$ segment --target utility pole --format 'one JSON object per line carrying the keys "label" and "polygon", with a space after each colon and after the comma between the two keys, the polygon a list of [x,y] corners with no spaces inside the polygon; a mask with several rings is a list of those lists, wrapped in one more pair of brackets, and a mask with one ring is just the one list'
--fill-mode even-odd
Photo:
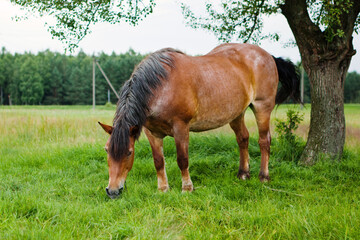
{"label": "utility pole", "polygon": [[[96,69],[95,65],[97,65],[102,74],[106,80],[108,84],[118,99],[120,98],[118,94],[112,85],[110,81],[103,70],[98,62],[95,58],[95,56],[93,56],[93,111],[95,108],[95,67]],[[108,102],[110,102],[110,91],[108,88]]]}
{"label": "utility pole", "polygon": [[112,85],[110,81],[107,77],[105,73],[98,62],[96,60],[96,63],[102,74],[106,80],[110,87],[117,97],[118,99],[120,98],[118,94]]}
{"label": "utility pole", "polygon": [[95,110],[95,66],[96,60],[94,56],[93,57],[93,110]]}

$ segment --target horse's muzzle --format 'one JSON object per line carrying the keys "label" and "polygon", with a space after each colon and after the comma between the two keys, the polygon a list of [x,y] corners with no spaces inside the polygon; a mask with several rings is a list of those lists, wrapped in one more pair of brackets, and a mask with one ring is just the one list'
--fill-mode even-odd
{"label": "horse's muzzle", "polygon": [[115,190],[109,189],[107,186],[106,188],[106,192],[108,196],[112,199],[115,199],[119,197],[123,190],[123,187],[119,189]]}

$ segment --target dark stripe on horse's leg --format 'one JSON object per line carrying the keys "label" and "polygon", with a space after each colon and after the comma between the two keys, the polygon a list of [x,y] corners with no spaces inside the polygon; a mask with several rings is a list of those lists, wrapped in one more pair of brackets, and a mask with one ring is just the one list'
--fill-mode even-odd
{"label": "dark stripe on horse's leg", "polygon": [[188,168],[189,166],[188,159],[188,155],[189,133],[189,125],[181,121],[178,121],[173,124],[174,137],[176,145],[177,153],[177,162],[179,167],[181,171],[182,179],[182,190],[185,191],[189,191],[189,192],[193,191],[193,184],[191,180]]}
{"label": "dark stripe on horse's leg", "polygon": [[249,155],[248,148],[249,138],[249,134],[247,129],[245,125],[244,116],[244,112],[243,114],[231,122],[230,125],[236,135],[236,139],[238,144],[240,153],[239,170],[237,176],[240,180],[245,180],[250,178],[249,165]]}

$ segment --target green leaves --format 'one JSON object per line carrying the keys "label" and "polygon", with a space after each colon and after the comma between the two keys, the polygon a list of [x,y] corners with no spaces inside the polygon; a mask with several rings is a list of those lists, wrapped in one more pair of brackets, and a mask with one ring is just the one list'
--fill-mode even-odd
{"label": "green leaves", "polygon": [[[206,7],[206,16],[198,16],[193,12],[189,6],[183,3],[181,5],[183,14],[187,25],[193,28],[200,28],[211,32],[222,42],[227,42],[239,40],[245,42],[259,43],[261,40],[270,38],[271,40],[278,41],[279,37],[276,33],[263,33],[263,17],[275,14],[280,13],[280,7],[285,4],[292,8],[296,5],[291,5],[291,1],[275,0],[277,1],[251,0],[240,1],[228,0],[222,0],[221,3],[215,3],[207,2]],[[354,4],[354,0],[305,0],[307,5],[307,10],[314,24],[318,26],[324,33],[326,39],[329,43],[336,37],[341,38],[345,37],[345,32],[348,25],[347,15]],[[357,34],[360,27],[360,15],[355,22],[355,31]]]}
{"label": "green leaves", "polygon": [[275,119],[276,123],[275,124],[275,130],[278,135],[277,139],[278,141],[277,149],[278,155],[282,160],[287,160],[296,161],[298,160],[303,149],[302,140],[297,137],[294,132],[298,128],[299,124],[303,121],[304,115],[291,109],[287,111],[287,118],[284,122],[284,120]]}
{"label": "green leaves", "polygon": [[22,17],[17,17],[17,20],[27,19],[29,15],[36,14],[40,16],[51,16],[55,18],[56,22],[54,25],[47,23],[48,30],[54,38],[57,38],[64,43],[70,52],[74,50],[82,39],[88,34],[91,33],[90,26],[93,24],[100,22],[108,22],[114,24],[124,21],[132,25],[135,25],[153,11],[155,4],[155,0],[138,0],[134,1],[130,0],[119,0],[115,1],[105,0],[86,0],[66,1],[52,0],[38,1],[40,0],[32,1],[12,0],[11,2],[15,4],[20,5],[23,9],[28,11],[28,14]]}
{"label": "green leaves", "polygon": [[353,1],[349,0],[324,0],[318,1],[320,0],[307,0],[310,16],[315,24],[324,31],[326,40],[329,42],[333,41],[335,37],[343,38],[345,35],[344,29],[347,27],[344,19],[349,12],[353,5]]}
{"label": "green leaves", "polygon": [[296,112],[293,110],[288,110],[286,114],[287,114],[287,120],[285,121],[281,121],[283,120],[276,119],[276,127],[275,131],[279,134],[280,137],[285,139],[287,141],[293,141],[295,138],[294,132],[298,127],[298,126],[303,120],[303,114],[298,113],[300,112]]}
{"label": "green leaves", "polygon": [[[58,39],[64,43],[70,52],[77,47],[79,43],[87,34],[91,33],[91,25],[101,22],[108,22],[114,24],[121,22],[126,22],[131,25],[135,25],[153,12],[153,8],[156,6],[155,0],[79,0],[71,1],[49,0],[42,1],[38,0],[31,1],[15,0],[10,1],[28,11],[26,15],[16,18],[17,20],[26,19],[35,13],[39,16],[52,16],[56,20],[55,24],[51,24],[47,23],[48,30],[54,38]],[[263,0],[245,0],[241,1],[227,0],[213,2],[215,3],[207,2],[205,7],[206,11],[206,16],[197,16],[188,5],[182,3],[181,8],[187,25],[193,28],[201,28],[213,33],[222,42],[228,42],[238,40],[245,42],[259,43],[262,39],[270,39],[278,42],[279,37],[277,33],[263,33],[263,17],[281,12],[279,6],[284,3],[284,0],[267,1]],[[344,37],[346,25],[345,17],[354,4],[354,0],[303,0],[307,2],[308,8],[312,21],[324,31],[326,39],[330,42],[336,37]],[[357,34],[360,27],[360,17],[358,17],[355,23],[355,31]]]}
{"label": "green leaves", "polygon": [[271,15],[278,12],[277,6],[264,0],[249,0],[241,1],[223,0],[218,6],[211,3],[206,3],[206,8],[207,16],[196,16],[189,6],[183,3],[181,5],[183,14],[187,25],[193,28],[201,28],[214,33],[217,38],[222,42],[230,42],[236,39],[242,39],[245,43],[248,42],[258,43],[261,39],[270,38],[277,41],[279,37],[276,33],[270,34],[262,34],[263,23],[262,20],[263,16]]}
{"label": "green leaves", "polygon": [[359,15],[355,23],[355,27],[354,27],[356,35],[357,34],[359,34],[360,24],[360,15]]}

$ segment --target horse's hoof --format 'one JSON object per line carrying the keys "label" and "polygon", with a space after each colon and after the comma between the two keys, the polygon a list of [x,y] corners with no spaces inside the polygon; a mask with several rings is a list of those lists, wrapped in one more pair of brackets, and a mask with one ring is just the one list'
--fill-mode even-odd
{"label": "horse's hoof", "polygon": [[161,186],[163,187],[158,187],[158,190],[164,193],[165,193],[169,190],[169,186]]}
{"label": "horse's hoof", "polygon": [[182,191],[183,193],[188,192],[192,192],[194,190],[193,185],[184,185],[186,186],[182,186]]}
{"label": "horse's hoof", "polygon": [[238,172],[237,177],[241,180],[245,180],[250,179],[250,175],[249,171],[238,170],[240,171]]}
{"label": "horse's hoof", "polygon": [[267,175],[265,175],[261,173],[260,172],[259,177],[260,182],[265,183],[270,181],[270,177]]}

